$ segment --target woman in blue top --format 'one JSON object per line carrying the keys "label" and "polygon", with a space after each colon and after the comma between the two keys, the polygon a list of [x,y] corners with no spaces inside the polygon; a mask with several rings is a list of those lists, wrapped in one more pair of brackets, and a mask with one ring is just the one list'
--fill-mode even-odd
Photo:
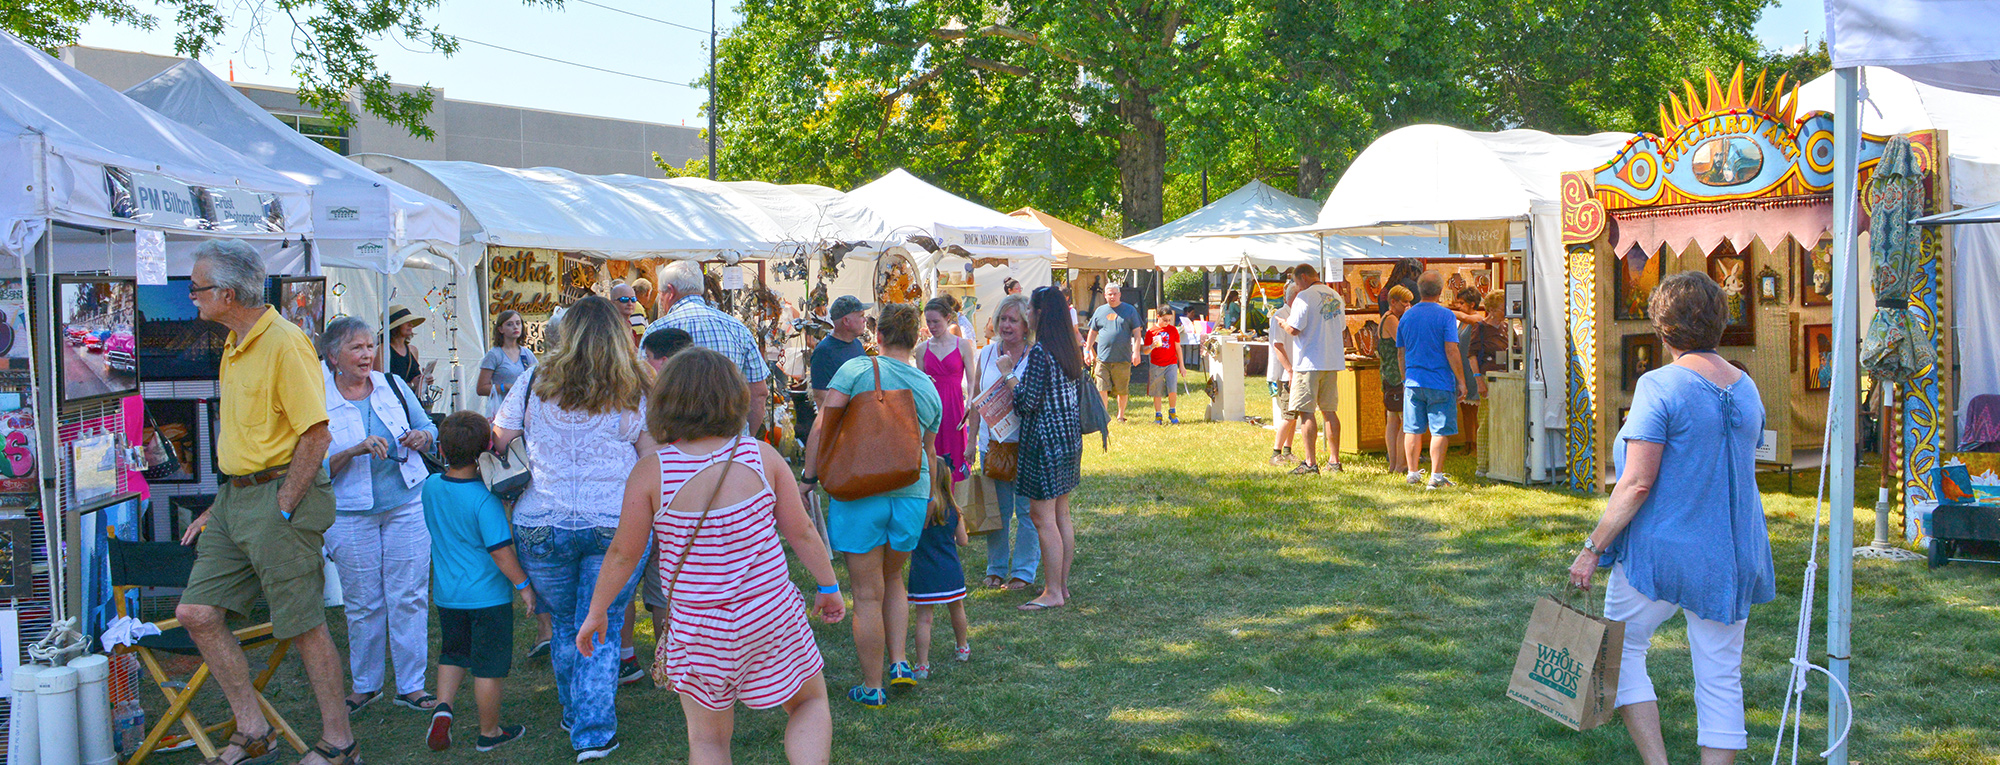
{"label": "woman in blue top", "polygon": [[430,570],[430,538],[422,511],[421,486],[430,474],[420,454],[431,447],[437,432],[414,392],[397,376],[373,370],[377,349],[371,327],[358,317],[343,317],[330,323],[317,342],[328,370],[325,379],[330,444],[324,466],[333,483],[337,519],[325,535],[325,545],[338,570],[348,627],[353,692],[346,701],[351,712],[377,700],[381,694],[385,659],[394,668],[397,704],[424,712],[434,708],[436,699],[424,690],[427,665]]}
{"label": "woman in blue top", "polygon": [[[1714,352],[1727,320],[1721,289],[1704,273],[1686,272],[1667,278],[1652,293],[1649,306],[1654,326],[1674,361],[1639,378],[1627,419],[1613,448],[1617,482],[1606,511],[1568,571],[1574,586],[1588,588],[1596,568],[1610,566],[1605,616],[1626,624],[1616,703],[1644,763],[1667,764],[1655,691],[1647,674],[1646,655],[1655,629],[1684,609],[1696,683],[1697,740],[1703,765],[1730,763],[1747,742],[1741,686],[1742,653],[1749,608],[1775,598],[1775,575],[1763,510],[1754,475],[1754,459],[1766,418],[1755,382]],[[1668,497],[1654,496],[1654,486],[1670,488]]]}
{"label": "woman in blue top", "polygon": [[[855,644],[860,657],[863,683],[849,689],[849,698],[865,707],[879,708],[887,705],[882,663],[886,649],[890,662],[888,684],[914,687],[918,679],[905,654],[909,615],[907,583],[902,572],[921,537],[931,496],[930,463],[936,458],[934,441],[942,419],[942,402],[930,377],[913,363],[913,351],[918,342],[919,309],[907,304],[884,305],[876,327],[882,356],[864,356],[846,361],[831,379],[822,407],[827,410],[845,406],[851,397],[875,388],[878,373],[883,390],[911,390],[920,427],[924,460],[912,484],[852,501],[834,499],[827,508],[827,530],[832,549],[844,554],[852,582]],[[817,420],[808,440],[801,492],[809,494],[818,481],[822,419]]]}

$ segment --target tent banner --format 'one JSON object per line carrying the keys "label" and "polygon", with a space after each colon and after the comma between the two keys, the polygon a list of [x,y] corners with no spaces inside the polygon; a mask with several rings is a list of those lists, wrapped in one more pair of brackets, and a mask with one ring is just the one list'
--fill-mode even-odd
{"label": "tent banner", "polygon": [[1452,221],[1449,226],[1449,253],[1461,255],[1487,255],[1504,254],[1510,251],[1512,242],[1510,230],[1511,220],[1496,220]]}
{"label": "tent banner", "polygon": [[557,304],[557,281],[558,253],[548,249],[508,248],[494,252],[488,265],[488,305],[489,319],[509,310],[519,311],[527,322],[547,321]]}
{"label": "tent banner", "polygon": [[106,166],[106,187],[113,216],[149,225],[190,230],[271,233],[284,231],[281,206],[277,195],[237,189],[191,185],[167,176]]}
{"label": "tent banner", "polygon": [[934,227],[938,244],[942,247],[957,246],[970,253],[978,255],[997,255],[1015,257],[1051,257],[1053,250],[1052,232],[1046,230],[982,228],[962,228],[937,223]]}

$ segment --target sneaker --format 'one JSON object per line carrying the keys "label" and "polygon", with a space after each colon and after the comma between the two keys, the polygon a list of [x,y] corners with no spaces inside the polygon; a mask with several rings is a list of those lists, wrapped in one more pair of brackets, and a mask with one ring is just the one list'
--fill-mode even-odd
{"label": "sneaker", "polygon": [[1455,486],[1455,482],[1450,479],[1448,475],[1440,473],[1433,473],[1426,487],[1429,490],[1433,490]]}
{"label": "sneaker", "polygon": [[918,679],[908,662],[895,662],[890,668],[889,673],[890,677],[889,686],[898,686],[913,687],[918,684]]}
{"label": "sneaker", "polygon": [[489,737],[482,734],[478,736],[476,750],[480,752],[486,752],[522,737],[526,731],[525,725],[518,724],[511,726],[503,726],[498,736]]}
{"label": "sneaker", "polygon": [[1174,410],[1169,409],[1167,417],[1168,423],[1176,425],[1180,423]]}
{"label": "sneaker", "polygon": [[960,662],[969,662],[972,656],[972,652],[969,645],[961,645],[956,648],[954,654],[954,660]]}
{"label": "sneaker", "polygon": [[639,666],[636,656],[620,662],[618,681],[620,685],[628,685],[639,681],[645,678],[646,672]]}
{"label": "sneaker", "polygon": [[918,680],[928,680],[930,677],[930,666],[926,664],[914,666],[913,673],[914,677]]}
{"label": "sneaker", "polygon": [[1406,485],[1418,486],[1423,484],[1423,475],[1421,471],[1417,470],[1407,471],[1405,479]]}
{"label": "sneaker", "polygon": [[1287,455],[1279,451],[1274,449],[1268,461],[1271,466],[1283,466],[1288,464]]}
{"label": "sneaker", "polygon": [[615,737],[605,745],[577,750],[575,756],[575,762],[580,763],[604,759],[619,748],[619,741]]}
{"label": "sneaker", "polygon": [[1332,473],[1340,473],[1344,472],[1344,468],[1342,464],[1338,462],[1330,462],[1322,468],[1327,472]]}
{"label": "sneaker", "polygon": [[559,728],[566,734],[570,734],[572,731],[572,725],[565,719],[559,720]]}
{"label": "sneaker", "polygon": [[860,685],[849,688],[848,695],[850,700],[868,709],[881,709],[886,707],[887,703],[886,690],[879,688],[870,688]]}
{"label": "sneaker", "polygon": [[1156,424],[1164,424],[1164,419],[1161,413],[1156,411],[1154,420]]}
{"label": "sneaker", "polygon": [[1301,462],[1299,465],[1289,472],[1289,475],[1299,476],[1316,475],[1320,472],[1318,467],[1308,462]]}
{"label": "sneaker", "polygon": [[453,714],[449,704],[441,703],[436,706],[426,739],[429,747],[432,751],[447,751],[451,745],[451,728],[453,721]]}
{"label": "sneaker", "polygon": [[550,641],[543,640],[536,643],[527,654],[526,657],[530,659],[549,656],[550,651]]}

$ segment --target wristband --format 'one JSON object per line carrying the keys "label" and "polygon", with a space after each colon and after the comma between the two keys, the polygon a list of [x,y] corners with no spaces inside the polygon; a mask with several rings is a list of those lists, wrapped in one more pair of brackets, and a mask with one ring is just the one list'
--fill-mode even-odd
{"label": "wristband", "polygon": [[816,486],[820,483],[818,477],[808,476],[802,476],[800,482],[808,486]]}
{"label": "wristband", "polygon": [[818,594],[837,594],[840,592],[840,588],[838,584],[818,587]]}
{"label": "wristband", "polygon": [[530,585],[530,580],[525,579],[513,586],[515,590],[519,591],[527,589]]}

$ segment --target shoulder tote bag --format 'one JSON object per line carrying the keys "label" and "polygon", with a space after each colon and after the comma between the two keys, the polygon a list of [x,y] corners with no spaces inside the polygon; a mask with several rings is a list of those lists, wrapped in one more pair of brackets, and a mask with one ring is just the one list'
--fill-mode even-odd
{"label": "shoulder tote bag", "polygon": [[844,501],[855,501],[918,482],[924,457],[922,435],[913,396],[910,390],[884,390],[881,384],[880,357],[872,358],[875,389],[856,393],[844,406],[825,409],[821,416],[826,419],[817,457],[819,478],[829,495]]}
{"label": "shoulder tote bag", "polygon": [[1074,383],[1078,398],[1080,434],[1087,435],[1094,433],[1101,434],[1102,443],[1101,448],[1108,451],[1109,417],[1102,395],[1096,385],[1090,370],[1086,369]]}
{"label": "shoulder tote bag", "polygon": [[492,493],[504,502],[515,502],[527,489],[533,480],[527,452],[527,402],[532,393],[533,370],[527,376],[528,389],[524,391],[522,410],[522,433],[510,442],[507,449],[502,453],[487,452],[480,455],[477,461],[480,477]]}

